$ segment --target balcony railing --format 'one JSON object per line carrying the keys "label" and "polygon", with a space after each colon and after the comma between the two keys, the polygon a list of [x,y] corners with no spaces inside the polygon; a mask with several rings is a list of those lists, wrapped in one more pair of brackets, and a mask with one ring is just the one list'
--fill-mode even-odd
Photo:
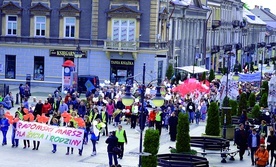
{"label": "balcony railing", "polygon": [[105,40],[104,43],[104,49],[116,50],[123,51],[128,50],[132,51],[136,51],[138,47],[139,43],[135,41],[117,41]]}

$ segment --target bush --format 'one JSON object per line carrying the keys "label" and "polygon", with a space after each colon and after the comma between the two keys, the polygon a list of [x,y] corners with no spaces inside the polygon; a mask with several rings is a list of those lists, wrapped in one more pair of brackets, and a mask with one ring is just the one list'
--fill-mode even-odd
{"label": "bush", "polygon": [[[227,110],[229,109],[222,109],[221,120],[221,125],[224,125],[224,117],[226,113],[226,125],[231,125],[232,123],[232,118],[231,109]],[[227,97],[225,97],[223,101],[222,107],[230,107],[230,103],[229,100],[231,100]]]}
{"label": "bush", "polygon": [[144,141],[144,152],[152,154],[149,156],[142,156],[142,167],[156,167],[157,165],[157,155],[159,148],[160,143],[159,142],[160,138],[159,131],[157,130],[152,129],[148,129],[145,134]]}
{"label": "bush", "polygon": [[205,131],[206,135],[217,136],[221,135],[220,134],[219,117],[218,107],[217,103],[213,102],[212,102],[209,107],[208,110],[208,114],[207,123]]}
{"label": "bush", "polygon": [[229,100],[230,107],[232,108],[231,111],[232,116],[233,115],[237,115],[238,104],[236,100]]}
{"label": "bush", "polygon": [[240,96],[239,104],[239,108],[238,111],[237,116],[240,116],[242,112],[244,109],[247,110],[247,95],[244,93],[243,92]]}
{"label": "bush", "polygon": [[206,72],[203,72],[201,80],[204,81],[206,80]]}
{"label": "bush", "polygon": [[262,107],[267,108],[268,106],[267,100],[268,96],[267,93],[264,93],[264,95],[263,93],[259,104],[261,108]]}
{"label": "bush", "polygon": [[261,90],[262,96],[265,92],[267,95],[269,90],[268,81],[263,81],[262,84],[261,88],[263,89]]}
{"label": "bush", "polygon": [[256,97],[255,93],[251,93],[248,100],[249,104],[249,107],[254,107],[256,103]]}
{"label": "bush", "polygon": [[174,71],[172,63],[171,65],[170,63],[166,72],[166,76],[168,79],[169,81],[171,79],[174,74]]}
{"label": "bush", "polygon": [[210,82],[215,79],[215,74],[213,69],[211,69],[210,72],[208,79],[209,83]]}
{"label": "bush", "polygon": [[252,118],[259,119],[261,115],[260,106],[259,105],[255,105],[252,110],[251,115]]}
{"label": "bush", "polygon": [[176,138],[177,140],[176,145],[176,149],[177,153],[187,153],[191,151],[190,144],[189,126],[188,114],[184,114],[180,112],[178,115],[177,135]]}

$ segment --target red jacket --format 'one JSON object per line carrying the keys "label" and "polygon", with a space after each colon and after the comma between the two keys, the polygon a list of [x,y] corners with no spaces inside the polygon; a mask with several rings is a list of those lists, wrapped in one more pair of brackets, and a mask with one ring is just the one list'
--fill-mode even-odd
{"label": "red jacket", "polygon": [[148,119],[150,120],[148,121],[155,121],[156,116],[156,112],[153,110],[152,110],[149,115]]}
{"label": "red jacket", "polygon": [[48,114],[51,109],[52,108],[50,103],[45,103],[44,105],[43,103],[42,109],[42,113]]}

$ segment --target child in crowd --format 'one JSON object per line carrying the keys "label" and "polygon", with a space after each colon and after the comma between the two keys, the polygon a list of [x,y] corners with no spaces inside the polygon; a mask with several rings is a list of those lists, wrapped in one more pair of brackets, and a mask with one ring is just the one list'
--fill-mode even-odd
{"label": "child in crowd", "polygon": [[196,124],[198,125],[200,121],[201,114],[198,108],[195,113]]}

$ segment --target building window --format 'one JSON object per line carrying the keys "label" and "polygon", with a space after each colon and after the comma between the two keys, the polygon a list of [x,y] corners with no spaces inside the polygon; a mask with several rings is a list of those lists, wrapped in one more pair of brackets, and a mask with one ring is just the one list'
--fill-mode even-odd
{"label": "building window", "polygon": [[73,38],[75,37],[75,33],[76,19],[75,17],[65,17],[64,20],[64,37],[69,38]]}
{"label": "building window", "polygon": [[114,19],[112,23],[112,40],[117,41],[135,41],[135,32],[136,22],[133,18],[133,20],[119,19]]}
{"label": "building window", "polygon": [[38,80],[43,81],[44,79],[44,67],[45,69],[44,62],[44,57],[36,56],[34,58],[34,71],[33,80]]}
{"label": "building window", "polygon": [[46,26],[46,17],[44,16],[36,16],[35,19],[35,36],[40,36],[44,37],[45,36]]}
{"label": "building window", "polygon": [[7,16],[7,30],[6,34],[9,35],[16,35],[17,33],[17,16]]}
{"label": "building window", "polygon": [[5,78],[10,79],[15,79],[16,69],[16,56],[14,55],[6,55],[5,68]]}

